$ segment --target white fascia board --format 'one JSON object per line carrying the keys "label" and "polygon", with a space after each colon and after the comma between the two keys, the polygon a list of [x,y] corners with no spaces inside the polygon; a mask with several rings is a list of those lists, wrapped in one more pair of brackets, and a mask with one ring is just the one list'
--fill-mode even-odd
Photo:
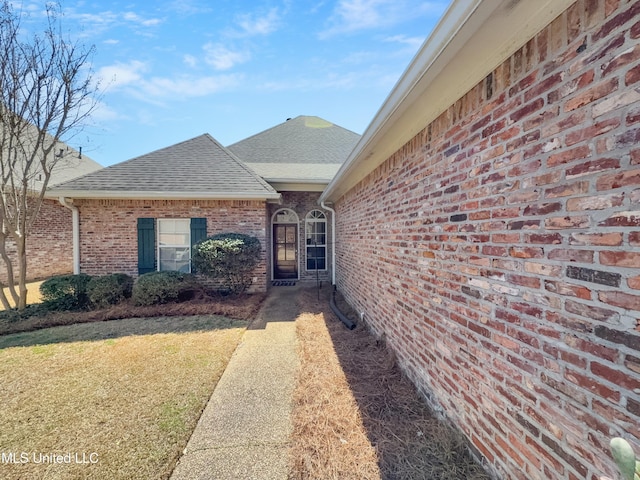
{"label": "white fascia board", "polygon": [[335,201],[410,140],[478,83],[577,0],[454,0],[393,89],[351,153],[321,197],[321,201]]}
{"label": "white fascia board", "polygon": [[277,200],[281,197],[278,192],[272,193],[240,194],[213,194],[209,192],[170,192],[152,191],[130,192],[106,191],[88,190],[90,191],[72,190],[61,190],[48,191],[45,195],[46,198],[53,198],[64,197],[74,199],[125,199],[148,200],[273,200]]}
{"label": "white fascia board", "polygon": [[312,182],[302,183],[294,181],[282,181],[278,180],[273,182],[269,181],[270,185],[276,190],[280,192],[285,191],[319,192],[323,192],[329,182],[328,180],[321,181],[317,182]]}

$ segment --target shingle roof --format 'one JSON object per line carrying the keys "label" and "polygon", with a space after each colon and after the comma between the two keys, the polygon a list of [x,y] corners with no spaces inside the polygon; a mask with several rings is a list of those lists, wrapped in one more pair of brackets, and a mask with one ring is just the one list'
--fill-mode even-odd
{"label": "shingle roof", "polygon": [[78,198],[112,198],[116,197],[161,198],[278,198],[279,194],[257,174],[207,133],[192,139],[152,152],[55,186],[49,190],[48,195],[61,195]]}
{"label": "shingle roof", "polygon": [[330,180],[358,142],[360,135],[315,116],[299,116],[283,123],[229,146],[228,149],[252,167],[264,178],[271,181],[286,179],[303,181],[308,180]]}

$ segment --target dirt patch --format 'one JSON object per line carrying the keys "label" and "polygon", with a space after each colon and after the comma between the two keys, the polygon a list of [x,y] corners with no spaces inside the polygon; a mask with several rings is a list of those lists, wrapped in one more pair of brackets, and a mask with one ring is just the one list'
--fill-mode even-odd
{"label": "dirt patch", "polygon": [[[293,433],[291,458],[293,479],[326,479],[330,478],[353,479],[486,479],[490,478],[468,453],[464,438],[446,423],[437,419],[401,372],[386,347],[375,340],[361,323],[351,332],[333,315],[328,306],[328,291],[324,295],[324,302],[315,301],[315,291],[303,292],[305,304],[317,304],[316,311],[303,314],[298,318],[297,327],[300,343],[301,372],[294,395]],[[338,295],[336,302],[343,312],[355,320],[357,316]]]}
{"label": "dirt patch", "polygon": [[246,294],[237,296],[206,296],[185,302],[150,306],[135,306],[128,301],[110,308],[83,312],[54,312],[26,317],[21,317],[10,312],[0,312],[0,335],[14,333],[31,331],[43,328],[73,324],[132,318],[203,315],[218,315],[239,320],[250,320],[254,318],[267,294]]}

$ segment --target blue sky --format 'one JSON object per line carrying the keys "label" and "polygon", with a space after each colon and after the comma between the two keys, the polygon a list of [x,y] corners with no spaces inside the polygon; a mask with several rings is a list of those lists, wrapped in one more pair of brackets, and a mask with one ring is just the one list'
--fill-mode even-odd
{"label": "blue sky", "polygon": [[[110,165],[208,132],[224,145],[229,145],[299,115],[316,115],[360,134],[364,131],[400,76],[447,7],[449,1],[387,0],[329,0],[309,1],[277,0],[252,1],[232,0],[79,1],[63,0],[63,26],[87,46],[96,45],[93,67],[95,77],[101,79],[103,94],[90,126],[69,142],[103,165]],[[24,0],[22,8],[36,12],[43,6]]]}

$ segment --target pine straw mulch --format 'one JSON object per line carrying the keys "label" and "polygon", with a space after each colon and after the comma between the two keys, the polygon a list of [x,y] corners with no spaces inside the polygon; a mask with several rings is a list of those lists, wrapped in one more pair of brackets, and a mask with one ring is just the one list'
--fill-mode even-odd
{"label": "pine straw mulch", "polygon": [[91,311],[73,312],[49,312],[44,315],[35,315],[27,317],[18,317],[0,311],[0,335],[38,330],[44,328],[81,323],[95,322],[133,318],[141,318],[202,315],[217,315],[238,320],[251,320],[257,313],[265,298],[266,294],[245,294],[236,296],[202,295],[198,298],[183,302],[149,306],[135,306],[130,301],[108,308]]}
{"label": "pine straw mulch", "polygon": [[[303,305],[316,306],[297,318],[300,358],[300,373],[294,395],[293,425],[290,479],[489,479],[488,475],[469,455],[464,438],[446,423],[434,417],[411,383],[402,374],[389,351],[372,337],[361,323],[351,332],[330,312],[326,291],[321,302],[315,300],[316,291],[303,292]],[[344,314],[349,306],[337,300],[340,309]]]}

